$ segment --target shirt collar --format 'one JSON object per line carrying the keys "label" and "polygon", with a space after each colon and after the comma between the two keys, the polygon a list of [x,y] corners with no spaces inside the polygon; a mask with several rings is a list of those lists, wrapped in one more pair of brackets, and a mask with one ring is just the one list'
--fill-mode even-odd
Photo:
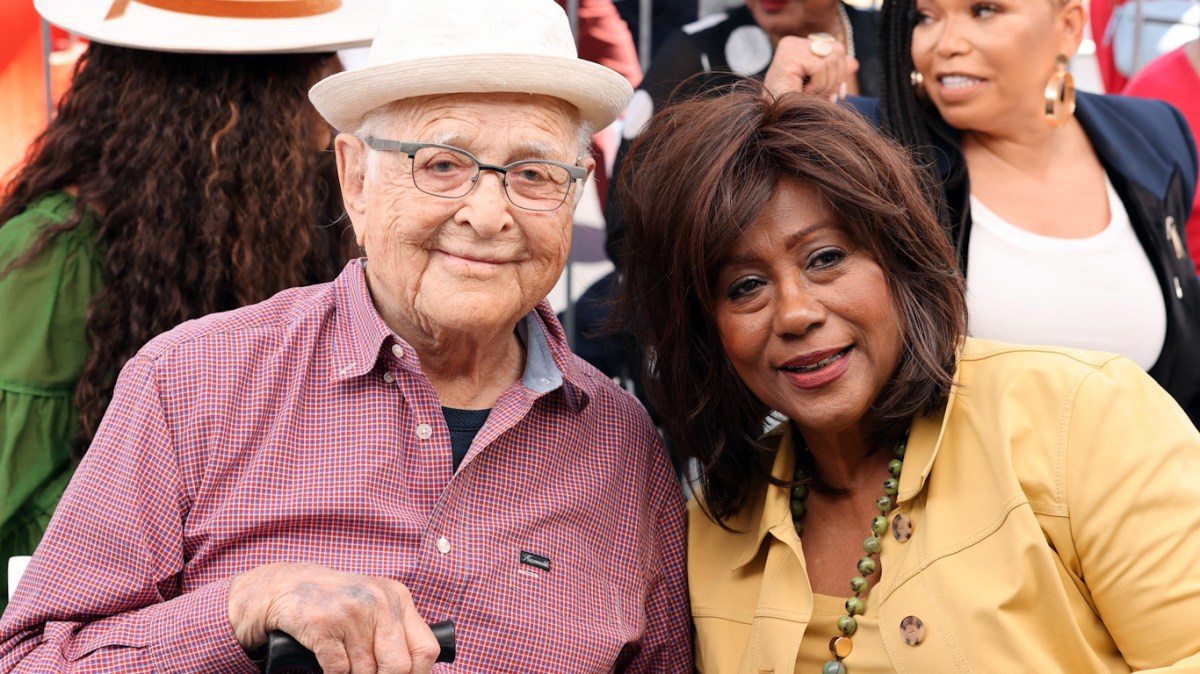
{"label": "shirt collar", "polygon": [[[733,570],[739,569],[749,563],[755,558],[762,543],[770,533],[786,542],[786,529],[790,529],[795,537],[790,508],[790,494],[786,488],[768,482],[765,487],[766,493],[763,498],[757,499],[727,522],[733,530],[746,532],[744,547],[733,558]],[[795,457],[792,427],[790,423],[784,423],[768,433],[762,440],[769,443],[778,438],[774,462],[770,473],[773,478],[781,480],[791,480],[794,472]]]}
{"label": "shirt collar", "polygon": [[385,341],[392,337],[392,332],[376,311],[365,278],[365,260],[357,259],[349,262],[342,272],[334,282],[335,315],[334,340],[337,355],[333,360],[333,380],[343,381],[360,376],[374,369]]}
{"label": "shirt collar", "polygon": [[[373,370],[389,342],[401,366],[419,372],[419,360],[413,348],[393,333],[376,311],[365,277],[366,260],[358,259],[350,262],[334,282],[334,293],[337,317],[334,330],[334,339],[340,358],[334,358],[332,377],[337,382],[359,377]],[[569,350],[563,329],[548,301],[543,300],[517,324],[517,331],[526,348],[526,359],[522,383],[536,394],[541,395],[562,388],[571,407],[578,411],[587,405],[595,387]]]}
{"label": "shirt collar", "polygon": [[517,332],[526,349],[526,359],[523,380],[524,385],[536,393],[546,393],[559,387],[563,384],[562,372],[554,360],[549,343],[535,312],[530,312],[517,326]]}
{"label": "shirt collar", "polygon": [[945,435],[951,412],[954,408],[962,388],[962,364],[972,343],[970,339],[962,338],[957,346],[955,363],[956,367],[949,394],[945,406],[940,410],[915,420],[910,431],[896,499],[898,503],[904,503],[916,497],[924,488]]}
{"label": "shirt collar", "polygon": [[526,362],[522,380],[524,385],[538,395],[561,388],[568,404],[576,412],[581,411],[589,402],[592,395],[596,393],[595,384],[585,371],[578,358],[571,353],[567,345],[564,331],[548,301],[542,300],[517,326],[517,331],[526,348]]}
{"label": "shirt collar", "polygon": [[910,431],[904,461],[904,465],[899,482],[899,488],[896,498],[898,503],[904,503],[916,497],[924,487],[930,474],[944,436],[948,419],[958,394],[957,377],[942,411],[923,417],[915,421]]}
{"label": "shirt collar", "polygon": [[[787,488],[767,483],[766,494],[729,521],[731,529],[747,532],[744,547],[733,559],[733,568],[738,569],[750,563],[757,555],[762,543],[769,533],[788,544],[795,535],[790,506],[790,494]],[[901,474],[897,502],[904,503],[913,499],[925,486],[945,433],[946,423],[958,395],[959,383],[957,374],[945,407],[942,411],[917,419],[911,428],[905,454],[905,467]],[[794,474],[795,458],[793,431],[790,423],[783,423],[781,428],[768,433],[764,440],[778,435],[778,444],[770,476],[778,480],[791,480]]]}

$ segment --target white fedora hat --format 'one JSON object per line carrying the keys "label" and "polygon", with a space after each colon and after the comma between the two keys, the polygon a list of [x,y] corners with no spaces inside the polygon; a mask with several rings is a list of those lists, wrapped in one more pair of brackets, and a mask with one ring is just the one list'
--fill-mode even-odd
{"label": "white fedora hat", "polygon": [[100,43],[158,51],[190,53],[282,53],[327,52],[369,44],[386,6],[386,0],[34,0],[35,8],[49,23]]}
{"label": "white fedora hat", "polygon": [[364,69],[335,74],[313,85],[309,96],[316,108],[337,130],[356,130],[365,113],[393,101],[434,94],[511,92],[548,95],[572,103],[596,130],[605,127],[619,116],[633,92],[627,80],[609,68],[579,59],[566,14],[554,0],[393,0],[380,25]]}

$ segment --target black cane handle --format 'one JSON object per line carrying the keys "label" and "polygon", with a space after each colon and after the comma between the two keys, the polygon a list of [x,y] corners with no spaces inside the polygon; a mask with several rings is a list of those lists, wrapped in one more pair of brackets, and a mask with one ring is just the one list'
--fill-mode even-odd
{"label": "black cane handle", "polygon": [[[266,658],[263,667],[264,674],[277,674],[284,671],[295,672],[322,672],[315,655],[290,635],[282,631],[273,631],[268,634],[268,640],[265,648]],[[440,647],[440,652],[435,662],[452,663],[456,655],[456,639],[454,622],[448,620],[429,625],[431,630]]]}

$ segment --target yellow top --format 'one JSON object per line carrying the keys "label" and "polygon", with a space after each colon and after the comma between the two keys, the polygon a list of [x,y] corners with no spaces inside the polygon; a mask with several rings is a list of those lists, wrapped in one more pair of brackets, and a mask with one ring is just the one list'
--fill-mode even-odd
{"label": "yellow top", "polygon": [[[795,670],[798,674],[821,674],[824,663],[832,659],[829,644],[832,639],[841,635],[837,627],[838,619],[847,614],[843,603],[852,593],[848,591],[845,597],[813,594],[813,611],[810,627],[805,631],[799,649]],[[893,670],[881,637],[876,611],[868,595],[865,613],[856,617],[858,627],[852,638],[853,650],[844,661],[849,674],[890,674]],[[852,568],[848,573],[847,582],[853,573]]]}
{"label": "yellow top", "polygon": [[[945,410],[913,422],[893,518],[903,515],[912,531],[903,543],[889,530],[880,555],[882,577],[868,599],[878,616],[879,633],[892,669],[898,672],[1125,672],[1155,668],[1200,672],[1200,631],[1192,620],[1200,611],[1200,435],[1172,398],[1130,360],[1108,354],[965,339],[955,385]],[[783,488],[771,487],[728,523],[734,533],[712,524],[694,503],[690,507],[689,568],[697,669],[704,674],[793,672],[814,610],[801,544],[791,520],[788,495]],[[781,479],[792,475],[794,459],[788,432],[782,432],[772,473]],[[868,640],[844,661],[850,674],[860,674],[853,662]]]}

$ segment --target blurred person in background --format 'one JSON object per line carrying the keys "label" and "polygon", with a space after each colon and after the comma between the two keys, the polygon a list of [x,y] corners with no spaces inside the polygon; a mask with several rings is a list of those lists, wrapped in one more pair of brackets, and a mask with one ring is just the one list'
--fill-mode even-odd
{"label": "blurred person in background", "polygon": [[[77,464],[92,440],[111,399],[117,372],[151,338],[187,320],[260,301],[288,287],[333,279],[348,257],[350,240],[336,221],[342,213],[331,142],[334,132],[307,101],[307,90],[317,79],[341,69],[335,49],[368,44],[382,1],[366,0],[310,3],[311,16],[264,18],[201,15],[121,1],[113,5],[66,0],[37,0],[38,12],[51,23],[91,39],[52,121],[32,145],[0,201],[0,349],[6,356],[0,360],[0,561],[34,551]],[[283,12],[288,2],[263,0],[262,10]]]}
{"label": "blurred person in background", "polygon": [[1089,21],[1091,28],[1091,34],[1096,50],[1096,61],[1105,93],[1119,93],[1128,82],[1128,78],[1116,66],[1112,41],[1109,28],[1115,9],[1122,4],[1125,0],[1089,0],[1088,5]]}
{"label": "blurred person in background", "polygon": [[701,1],[693,0],[614,0],[614,4],[630,29],[640,54],[643,47],[641,40],[641,4],[648,1],[651,5],[650,10],[651,25],[650,30],[650,45],[647,53],[651,55],[656,53],[671,34],[699,18]]}
{"label": "blurred person in background", "polygon": [[[1122,93],[1126,95],[1163,100],[1178,108],[1183,114],[1194,137],[1200,137],[1200,40],[1195,40],[1156,59],[1140,70],[1125,87]],[[1186,224],[1188,252],[1200,250],[1200,185],[1198,185],[1190,217]],[[1192,252],[1192,258],[1196,263],[1196,255]],[[1196,266],[1200,272],[1200,262]]]}
{"label": "blurred person in background", "polygon": [[[580,57],[605,66],[621,74],[633,87],[637,87],[643,78],[633,34],[612,0],[580,0],[578,7],[578,51]],[[565,10],[568,4],[567,0],[556,0]]]}
{"label": "blurred person in background", "polygon": [[[622,141],[614,162],[614,177],[621,169],[626,152],[648,119],[669,101],[750,77],[784,80],[778,73],[791,73],[791,87],[810,92],[825,87],[812,85],[806,62],[813,60],[806,37],[813,36],[831,49],[827,64],[849,56],[846,72],[836,72],[827,76],[847,86],[838,93],[869,96],[881,94],[881,68],[876,47],[879,13],[837,0],[749,0],[743,5],[704,17],[673,34],[655,54],[653,60],[623,117]],[[619,262],[623,224],[619,194],[609,186],[605,250],[614,263]]]}
{"label": "blurred person in background", "polygon": [[890,0],[883,7],[880,51],[884,67],[883,126],[933,172],[945,198],[943,214],[966,276],[971,336],[1019,343],[1069,346],[1122,354],[1148,371],[1196,422],[1200,416],[1200,285],[1186,246],[1184,227],[1192,208],[1197,181],[1197,148],[1183,114],[1164,102],[1075,92],[1067,65],[1080,47],[1088,15],[1081,0],[1020,0],[994,5],[965,0]]}
{"label": "blurred person in background", "polygon": [[[577,40],[579,57],[607,67],[619,73],[636,89],[642,79],[642,72],[634,39],[629,27],[623,19],[612,0],[580,0],[578,5]],[[615,128],[597,129],[593,139],[593,151],[598,162],[593,174],[602,211],[604,207],[610,182],[607,168],[616,151],[619,140]],[[567,0],[557,0],[558,4],[566,10]]]}

